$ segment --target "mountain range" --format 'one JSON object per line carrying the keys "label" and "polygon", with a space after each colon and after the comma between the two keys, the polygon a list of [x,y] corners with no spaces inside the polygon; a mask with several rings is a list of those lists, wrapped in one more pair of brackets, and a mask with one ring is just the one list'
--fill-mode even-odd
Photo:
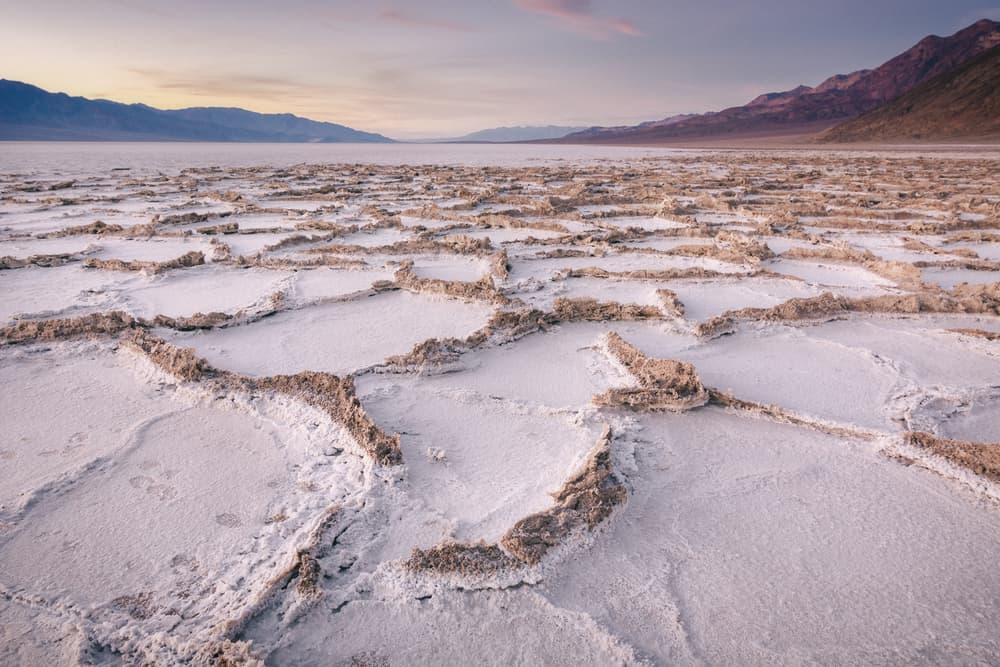
{"label": "mountain range", "polygon": [[[983,19],[948,37],[928,36],[906,51],[874,69],[834,75],[815,87],[799,86],[791,90],[762,94],[744,105],[704,114],[677,116],[629,127],[595,127],[560,138],[559,142],[576,143],[647,144],[805,134],[820,132],[854,119],[903,95],[924,82],[953,73],[957,68],[1000,44],[1000,22]],[[924,132],[928,139],[937,135],[931,126]],[[995,90],[1000,84],[995,75],[991,82]]]}
{"label": "mountain range", "polygon": [[289,114],[263,114],[235,108],[204,107],[175,110],[163,110],[140,104],[125,104],[104,100],[94,100],[46,91],[30,84],[0,78],[0,140],[149,141],[290,142],[389,142],[393,140],[379,134],[363,132],[338,124],[314,121]]}
{"label": "mountain range", "polygon": [[928,80],[888,103],[827,131],[818,137],[821,141],[834,142],[945,139],[986,139],[1000,136],[1000,46],[996,46],[955,69]]}
{"label": "mountain range", "polygon": [[423,141],[420,143],[475,143],[479,142],[488,143],[521,142],[560,138],[572,133],[583,131],[586,127],[547,125],[545,126],[523,126],[501,127],[486,129],[474,132],[456,138],[442,138]]}

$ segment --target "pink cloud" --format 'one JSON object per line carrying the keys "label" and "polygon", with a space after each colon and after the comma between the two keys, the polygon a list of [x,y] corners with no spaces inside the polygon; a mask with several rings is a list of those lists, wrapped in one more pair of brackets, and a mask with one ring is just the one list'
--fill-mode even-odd
{"label": "pink cloud", "polygon": [[590,0],[513,0],[515,6],[525,11],[540,14],[554,18],[562,29],[582,33],[597,39],[605,40],[616,34],[639,36],[643,34],[636,25],[624,18],[611,16],[599,16],[593,15]]}
{"label": "pink cloud", "polygon": [[379,14],[380,19],[400,24],[408,27],[419,28],[427,28],[456,31],[461,32],[473,32],[476,30],[474,26],[457,22],[430,18],[420,17],[401,12],[395,9],[384,9]]}

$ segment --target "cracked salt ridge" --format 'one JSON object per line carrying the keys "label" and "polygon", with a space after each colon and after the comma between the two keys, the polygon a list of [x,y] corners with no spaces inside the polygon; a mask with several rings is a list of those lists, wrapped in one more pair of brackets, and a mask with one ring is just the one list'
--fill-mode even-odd
{"label": "cracked salt ridge", "polygon": [[285,271],[275,271],[263,269],[241,269],[217,265],[206,265],[188,268],[173,275],[154,276],[135,285],[126,292],[122,292],[116,302],[114,309],[120,308],[137,317],[153,319],[157,314],[169,317],[184,317],[199,313],[221,312],[231,314],[268,299],[274,292],[288,288],[297,274]]}
{"label": "cracked salt ridge", "polygon": [[[684,318],[696,322],[704,321],[728,311],[748,307],[773,307],[792,298],[814,297],[828,290],[796,280],[760,277],[743,277],[745,278],[686,281],[663,281],[662,286],[675,292],[678,298],[684,305]],[[869,293],[867,289],[860,290],[841,287],[836,293],[851,296],[856,296]]]}
{"label": "cracked salt ridge", "polygon": [[[945,329],[995,324],[991,319],[966,316],[928,316],[917,318],[853,317],[840,321],[795,324],[749,325],[741,328],[736,334],[688,348],[668,345],[637,328],[638,336],[632,341],[649,356],[681,359],[694,364],[706,385],[724,391],[732,389],[738,398],[779,405],[800,415],[846,426],[896,432],[920,402],[940,394],[960,400],[995,385],[1000,374],[1000,359],[988,345],[975,341],[968,343]],[[821,377],[822,392],[813,391]]]}
{"label": "cracked salt ridge", "polygon": [[[599,666],[650,664],[638,660],[633,650],[592,620],[587,614],[560,608],[535,591],[439,591],[427,599],[399,598],[389,583],[375,586],[370,599],[355,600],[334,615],[326,604],[287,630],[268,660],[270,664],[325,665],[371,664],[518,665],[522,664]],[[359,661],[359,655],[385,659],[384,663]]]}
{"label": "cracked salt ridge", "polygon": [[808,241],[792,238],[776,236],[769,236],[760,238],[775,254],[779,255],[793,248],[812,249],[817,247],[817,244]]}
{"label": "cracked salt ridge", "polygon": [[[406,215],[400,215],[401,224],[406,228],[419,227],[424,227],[430,230],[442,227],[447,227],[455,223],[453,220],[442,219],[424,218]],[[442,205],[439,201],[439,205]]]}
{"label": "cracked salt ridge", "polygon": [[[73,623],[62,627],[64,634],[81,628],[87,635],[79,660],[96,644],[137,661],[173,661],[192,654],[219,639],[229,620],[239,618],[256,606],[259,596],[270,594],[273,579],[286,569],[294,549],[333,502],[344,502],[364,494],[368,464],[353,456],[335,457],[337,441],[346,447],[349,435],[318,412],[283,397],[211,396],[194,384],[180,387],[142,358],[127,352],[112,356],[112,363],[127,366],[153,384],[137,387],[140,391],[159,394],[156,414],[129,412],[128,427],[118,436],[116,456],[101,459],[71,485],[49,486],[0,540],[0,556],[5,562],[1,593],[27,613],[53,614]],[[89,410],[120,398],[121,392],[102,392],[82,407]],[[223,486],[217,483],[220,469],[233,478]],[[76,359],[80,345],[72,349],[63,344],[65,353]]]}
{"label": "cracked salt ridge", "polygon": [[590,453],[603,421],[590,405],[592,395],[630,382],[598,348],[601,336],[609,326],[582,323],[561,325],[552,331],[527,337],[515,344],[470,351],[447,374],[412,377],[374,373],[357,378],[357,389],[364,408],[386,430],[399,433],[412,494],[453,526],[450,534],[434,536],[423,546],[430,547],[448,538],[464,541],[497,541],[518,519],[551,506],[551,496]]}
{"label": "cracked salt ridge", "polygon": [[[107,201],[99,203],[95,211],[106,214],[110,217],[114,217],[114,222],[122,223],[118,216],[135,216],[142,214],[154,214],[161,208],[160,203],[166,201],[166,193],[159,195],[154,193],[144,196],[139,194],[139,190],[112,190],[106,194]],[[125,198],[116,201],[118,197]]]}
{"label": "cracked salt ridge", "polygon": [[[582,277],[537,283],[535,291],[522,291],[514,294],[534,307],[549,310],[555,298],[592,296],[601,300],[644,305],[663,306],[656,290],[665,289],[673,291],[684,306],[684,319],[694,322],[704,321],[728,311],[746,307],[769,307],[778,305],[792,298],[813,297],[831,289],[813,286],[799,280],[764,277],[719,278],[711,280],[694,279],[649,281],[605,279]],[[862,296],[872,294],[873,290],[866,288],[837,288],[833,290],[837,295]],[[885,290],[876,290],[874,294],[884,294]]]}
{"label": "cracked salt ridge", "polygon": [[101,241],[100,237],[90,236],[84,237],[50,238],[17,238],[0,241],[0,257],[11,257],[23,259],[38,255],[65,255],[78,256],[98,248]]}
{"label": "cracked salt ridge", "polygon": [[390,258],[397,262],[407,258],[412,259],[414,263],[413,270],[418,278],[438,279],[453,281],[476,281],[491,271],[491,263],[489,258],[469,257],[457,255],[429,255],[411,254],[404,256],[397,256]]}
{"label": "cracked salt ridge", "polygon": [[258,198],[257,205],[263,208],[288,210],[294,212],[313,212],[328,208],[335,208],[339,206],[338,202],[334,200],[320,199],[313,200],[303,199],[280,199]]}
{"label": "cracked salt ridge", "polygon": [[371,231],[361,231],[351,234],[338,237],[333,242],[339,245],[355,245],[368,248],[375,248],[381,246],[389,246],[397,243],[415,239],[416,238],[413,234],[406,231],[394,228],[379,228]]}
{"label": "cracked salt ridge", "polygon": [[884,292],[878,288],[895,286],[893,282],[875,274],[862,267],[822,260],[811,261],[793,260],[779,258],[763,262],[761,266],[777,273],[800,278],[810,284],[871,290],[873,296]]}
{"label": "cracked salt ridge", "polygon": [[921,269],[922,280],[927,283],[936,284],[946,289],[950,289],[962,283],[973,284],[985,284],[1000,283],[1000,271],[928,267]]}
{"label": "cracked salt ridge", "polygon": [[699,223],[711,225],[728,225],[749,222],[746,217],[738,214],[718,213],[697,213],[694,217],[695,221]]}
{"label": "cracked salt ridge", "polygon": [[664,349],[662,342],[642,338],[625,338],[648,356],[686,361],[694,365],[705,386],[725,392],[731,390],[740,399],[761,403],[778,405],[797,414],[850,427],[881,430],[893,429],[893,423],[882,407],[908,383],[891,361],[864,349],[822,339],[813,335],[812,328],[798,328],[778,324],[764,327],[743,327],[737,333],[684,349],[671,345]]}
{"label": "cracked salt ridge", "polygon": [[97,244],[100,248],[87,256],[95,258],[113,260],[163,262],[175,259],[187,253],[196,251],[204,253],[207,260],[212,256],[212,248],[207,238],[161,239],[156,238],[139,240],[106,238],[102,238]]}
{"label": "cracked salt ridge", "polygon": [[556,238],[566,235],[562,232],[547,230],[524,228],[489,228],[487,229],[477,229],[461,230],[461,235],[477,238],[488,238],[494,246],[522,241],[531,238],[541,239]]}
{"label": "cracked salt ridge", "polygon": [[[749,272],[747,266],[720,261],[708,258],[696,258],[628,253],[618,254],[612,252],[603,256],[564,257],[532,259],[530,249],[525,253],[510,257],[510,280],[514,283],[530,279],[543,280],[549,279],[566,269],[579,269],[594,267],[614,272],[618,272],[644,269],[649,270],[700,268],[724,273],[739,274]],[[586,251],[588,246],[572,246]]]}
{"label": "cracked salt ridge", "polygon": [[520,517],[546,509],[551,503],[550,496],[592,447],[596,434],[576,412],[558,413],[552,409],[480,395],[464,389],[424,388],[409,383],[385,386],[360,398],[371,417],[385,429],[400,434],[411,494],[436,512],[452,527],[448,534],[433,536],[425,546],[431,546],[449,537],[463,541],[498,540]]}
{"label": "cracked salt ridge", "polygon": [[374,283],[381,281],[392,281],[394,272],[390,270],[354,270],[319,267],[314,269],[296,271],[293,275],[291,290],[291,296],[298,304],[305,304],[331,298],[342,297],[370,289]]}
{"label": "cracked salt ridge", "polygon": [[175,215],[183,215],[187,214],[206,215],[226,214],[234,212],[234,206],[228,203],[208,200],[203,199],[204,193],[191,196],[186,193],[181,196],[175,196],[162,200],[162,204],[155,207],[156,212],[164,218]]}
{"label": "cracked salt ridge", "polygon": [[[20,212],[9,210],[10,204],[0,201],[0,206],[7,210],[0,217],[0,230],[8,228],[19,234],[45,234],[59,231],[67,227],[89,224],[101,220],[126,224],[118,219],[110,220],[108,216],[92,212],[89,204],[84,205],[49,207],[39,210]],[[146,222],[146,219],[129,219],[128,223],[135,223]]]}
{"label": "cracked salt ridge", "polygon": [[[292,232],[297,230],[297,226],[304,221],[298,217],[288,217],[284,215],[273,213],[251,213],[247,214],[238,214],[227,217],[223,222],[238,224],[241,230],[248,230],[282,228]],[[219,223],[215,219],[199,225],[210,227]]]}
{"label": "cracked salt ridge", "polygon": [[117,291],[142,279],[135,274],[84,269],[81,264],[75,263],[69,265],[45,268],[35,266],[0,272],[0,324],[11,323],[17,317],[49,317],[59,315],[71,310],[75,315],[110,310]]}
{"label": "cracked salt ridge", "polygon": [[278,313],[265,319],[246,325],[191,334],[162,333],[170,343],[183,347],[192,347],[214,367],[257,376],[292,374],[306,370],[330,372],[339,375],[354,372],[382,362],[386,357],[409,352],[415,344],[431,338],[464,338],[485,325],[494,311],[486,305],[396,291]]}
{"label": "cracked salt ridge", "polygon": [[[985,260],[996,261],[1000,261],[1000,243],[993,242],[985,243],[959,243],[945,247],[945,251],[952,249],[963,249],[975,251],[979,257]],[[3,218],[0,218],[1,223]]]}
{"label": "cracked salt ridge", "polygon": [[640,281],[614,280],[586,277],[547,281],[538,285],[539,290],[530,292],[518,292],[513,295],[528,303],[532,307],[551,312],[554,300],[561,298],[594,298],[600,301],[612,301],[624,304],[633,304],[653,306],[659,308],[663,306],[663,301],[657,293],[657,289],[672,288],[671,282],[665,281]]}
{"label": "cracked salt ridge", "polygon": [[966,316],[935,315],[918,318],[856,318],[809,327],[809,335],[850,347],[867,350],[898,369],[904,383],[886,404],[885,411],[902,429],[926,431],[950,438],[991,442],[997,441],[1000,410],[995,395],[1000,384],[1000,356],[993,343],[957,335],[947,330],[966,328],[996,328],[996,320]]}
{"label": "cracked salt ridge", "polygon": [[855,317],[808,327],[804,329],[810,337],[869,352],[891,362],[918,387],[945,386],[973,388],[977,385],[988,386],[1000,383],[1000,355],[988,353],[990,346],[964,340],[945,329],[980,327],[984,324],[996,325],[996,318],[967,316],[929,315],[918,317]]}
{"label": "cracked salt ridge", "polygon": [[[904,247],[905,241],[898,236],[886,234],[839,233],[834,235],[837,242],[845,242],[856,248],[870,251],[877,256],[890,261],[901,261],[909,263],[920,261],[938,261],[952,258],[950,251],[959,249],[955,247],[938,247],[938,255],[929,250],[925,251],[911,250]],[[933,239],[921,235],[915,239],[930,245],[934,249]]]}
{"label": "cracked salt ridge", "polygon": [[[602,231],[590,221],[586,220],[558,219],[557,222],[568,230],[568,234],[590,233]],[[552,218],[541,216],[534,216],[528,215],[520,218],[523,222],[530,223],[544,223],[553,222]]]}
{"label": "cracked salt ridge", "polygon": [[[81,630],[88,636],[77,660],[93,642],[134,658],[171,659],[193,653],[218,636],[220,623],[240,615],[282,570],[293,545],[333,500],[359,494],[366,466],[356,456],[330,457],[330,442],[347,442],[347,434],[311,409],[283,399],[208,396],[198,386],[177,386],[144,359],[127,352],[115,354],[110,346],[78,343],[16,354],[2,374],[33,373],[37,396],[29,391],[2,406],[23,413],[37,412],[49,428],[24,433],[12,458],[32,465],[39,455],[50,458],[46,478],[15,476],[11,487],[5,479],[4,506],[11,491],[33,486],[31,500],[13,515],[5,511],[0,547],[2,596],[20,610],[15,617],[50,614],[66,622],[60,630],[67,637]],[[61,432],[53,429],[47,416],[57,412],[63,417]],[[58,367],[61,372],[38,375],[38,363]],[[0,648],[0,661],[12,656]],[[229,480],[218,485],[220,471]],[[87,431],[68,433],[83,424]],[[53,458],[63,466],[51,468]]]}
{"label": "cracked salt ridge", "polygon": [[615,247],[620,248],[623,250],[635,248],[659,251],[669,251],[681,246],[687,246],[700,245],[711,246],[716,244],[714,238],[706,237],[695,237],[680,236],[676,237],[652,237],[644,239],[630,239]]}
{"label": "cracked salt ridge", "polygon": [[607,225],[624,229],[625,228],[634,227],[649,230],[659,230],[685,228],[689,226],[687,223],[670,219],[652,216],[625,216],[623,217],[603,217],[593,221],[603,225]]}
{"label": "cracked salt ridge", "polygon": [[[281,251],[268,251],[268,248],[275,246],[285,240],[299,235],[312,236],[321,236],[325,232],[297,231],[286,233],[225,234],[213,237],[230,247],[232,257],[244,256],[248,258],[262,252],[267,256],[281,256]],[[304,245],[290,247],[294,252],[308,246]]]}
{"label": "cracked salt ridge", "polygon": [[641,415],[636,447],[637,470],[629,474],[630,496],[620,516],[595,540],[585,559],[572,559],[549,575],[541,592],[558,607],[590,614],[598,625],[658,664],[798,664],[814,662],[946,662],[958,655],[998,655],[1000,646],[993,619],[1000,613],[1000,581],[992,572],[993,555],[1000,546],[1000,527],[994,510],[942,489],[940,477],[884,459],[873,444],[821,434],[809,429],[738,416],[717,408],[705,408],[681,415]]}

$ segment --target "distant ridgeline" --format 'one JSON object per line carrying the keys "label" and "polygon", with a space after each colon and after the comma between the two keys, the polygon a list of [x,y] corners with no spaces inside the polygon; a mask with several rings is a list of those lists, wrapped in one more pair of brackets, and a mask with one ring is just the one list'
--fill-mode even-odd
{"label": "distant ridgeline", "polygon": [[289,114],[262,114],[236,108],[192,108],[176,110],[162,110],[140,104],[128,104],[70,96],[63,93],[51,93],[30,84],[0,79],[0,140],[137,141],[300,142],[356,142],[385,143],[394,141],[382,135],[360,131],[338,124],[315,121]]}
{"label": "distant ridgeline", "polygon": [[[816,87],[800,86],[787,91],[762,94],[744,105],[709,113],[671,117],[627,127],[595,127],[557,140],[566,143],[650,144],[775,136],[808,135],[819,133],[869,113],[864,122],[820,136],[827,141],[881,141],[909,139],[999,138],[997,95],[1000,85],[995,53],[1000,41],[1000,23],[985,18],[948,37],[928,36],[901,54],[874,69],[834,75]],[[898,99],[900,103],[875,116],[869,114]],[[904,100],[904,96],[920,87],[919,93]],[[935,110],[935,104],[944,109],[943,114]]]}

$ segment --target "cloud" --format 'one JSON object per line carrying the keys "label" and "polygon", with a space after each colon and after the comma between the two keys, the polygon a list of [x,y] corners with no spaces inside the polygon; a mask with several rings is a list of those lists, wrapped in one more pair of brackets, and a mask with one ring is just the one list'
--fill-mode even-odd
{"label": "cloud", "polygon": [[[415,64],[412,58],[374,57],[350,79],[327,82],[219,71],[207,72],[184,70],[172,71],[150,68],[131,68],[125,71],[138,79],[138,85],[123,87],[106,97],[122,100],[137,100],[162,108],[178,108],[192,106],[236,106],[266,113],[288,112],[317,120],[325,120],[396,137],[422,135],[433,130],[449,136],[464,133],[464,128],[477,129],[481,123],[497,124],[502,109],[519,108],[519,100],[538,98],[539,90],[528,87],[519,79],[510,81],[482,80],[477,72],[466,71],[464,59],[452,67],[449,62],[420,60]],[[453,128],[463,128],[462,132],[453,132]]]}
{"label": "cloud", "polygon": [[151,6],[136,0],[105,0],[106,3],[112,5],[119,10],[129,11],[158,19],[172,19],[177,16],[168,10],[164,10],[161,6]]}
{"label": "cloud", "polygon": [[426,17],[421,17],[405,13],[395,9],[383,9],[378,16],[379,19],[399,24],[408,27],[414,28],[447,30],[457,32],[474,32],[478,30],[474,26],[467,24],[445,20]]}
{"label": "cloud", "polygon": [[525,11],[544,15],[555,19],[559,28],[584,34],[599,40],[606,40],[617,34],[640,37],[642,33],[636,25],[624,18],[611,16],[598,16],[593,14],[589,0],[513,0],[515,6]]}
{"label": "cloud", "polygon": [[270,101],[277,101],[288,98],[307,99],[315,95],[330,94],[334,91],[327,87],[314,85],[288,78],[234,74],[174,73],[152,68],[129,68],[130,72],[141,77],[160,90],[191,97],[206,97],[217,99],[229,97],[238,98],[253,98]]}

